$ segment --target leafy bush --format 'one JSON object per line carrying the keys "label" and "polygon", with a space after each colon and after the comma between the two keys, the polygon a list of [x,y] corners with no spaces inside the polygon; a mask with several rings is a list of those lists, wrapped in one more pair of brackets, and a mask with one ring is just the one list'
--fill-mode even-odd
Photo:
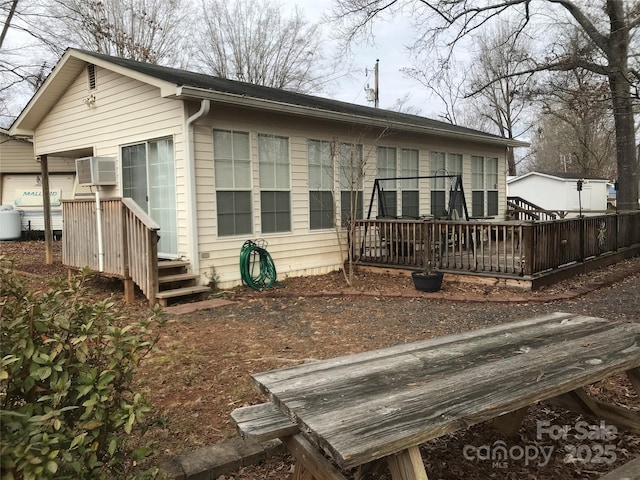
{"label": "leafy bush", "polygon": [[153,328],[162,323],[159,309],[152,312],[148,318],[126,323],[113,312],[113,304],[109,299],[92,303],[87,297],[86,272],[68,280],[60,281],[44,293],[31,293],[11,270],[11,264],[0,256],[0,460],[2,480],[17,479],[40,479],[151,478],[157,473],[152,469],[137,471],[135,465],[152,451],[149,444],[136,448],[132,446],[145,430],[145,415],[151,409],[140,393],[132,392],[132,382],[135,370],[144,355],[152,349],[158,337]]}

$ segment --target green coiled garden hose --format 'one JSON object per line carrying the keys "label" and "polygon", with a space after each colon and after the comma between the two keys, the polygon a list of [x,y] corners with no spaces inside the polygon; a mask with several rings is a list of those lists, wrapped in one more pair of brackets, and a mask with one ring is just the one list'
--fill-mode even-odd
{"label": "green coiled garden hose", "polygon": [[264,247],[266,247],[266,242],[260,240],[261,245],[251,240],[246,240],[242,247],[240,254],[240,271],[243,284],[247,285],[254,290],[261,290],[270,288],[276,281],[277,272],[271,256]]}

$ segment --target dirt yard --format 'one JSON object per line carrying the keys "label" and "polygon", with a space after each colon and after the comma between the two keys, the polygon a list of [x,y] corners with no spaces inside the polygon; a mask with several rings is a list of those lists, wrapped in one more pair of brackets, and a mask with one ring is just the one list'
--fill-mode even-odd
{"label": "dirt yard", "polygon": [[[257,293],[241,288],[221,294],[236,302],[231,305],[184,315],[170,315],[156,351],[145,360],[138,379],[139,386],[155,406],[157,427],[150,433],[158,443],[161,456],[171,456],[236,435],[229,421],[229,413],[237,407],[265,401],[250,387],[249,374],[309,361],[364,351],[511,321],[547,312],[564,311],[640,323],[640,258],[635,258],[536,292],[507,291],[490,285],[480,286],[445,284],[442,293],[428,298],[416,294],[409,277],[366,273],[358,276],[353,289],[347,289],[341,274],[286,280],[271,292]],[[481,424],[427,443],[421,450],[431,479],[594,479],[640,453],[640,436],[620,431],[613,440],[580,441],[573,430],[565,440],[536,439],[536,422],[575,426],[580,419],[597,426],[598,420],[580,417],[543,403],[531,409],[516,439],[506,439]],[[0,243],[0,254],[16,259],[16,268],[35,289],[44,289],[48,277],[67,274],[60,262],[60,243],[56,243],[55,265],[44,266],[43,242]],[[490,447],[502,439],[509,446],[553,446],[549,462],[512,459],[501,465],[479,458],[464,458],[464,446]],[[290,479],[291,459],[285,455],[226,476],[220,480]],[[625,377],[614,377],[589,388],[590,394],[640,410],[640,402]],[[147,312],[147,304],[141,294],[132,305],[122,305],[122,285],[117,279],[91,279],[92,294],[97,298],[113,294],[122,315],[132,317]],[[599,463],[598,449],[607,445],[615,452],[615,463]],[[595,282],[608,283],[615,277],[620,281],[585,293]],[[343,294],[332,296],[309,296],[343,289]],[[575,446],[587,445],[577,454]],[[377,478],[388,478],[384,471]]]}

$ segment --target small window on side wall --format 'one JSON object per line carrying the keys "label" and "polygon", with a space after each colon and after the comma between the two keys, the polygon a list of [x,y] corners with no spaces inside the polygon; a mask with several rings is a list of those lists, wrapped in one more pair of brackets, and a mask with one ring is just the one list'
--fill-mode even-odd
{"label": "small window on side wall", "polygon": [[94,64],[88,64],[87,67],[87,73],[88,89],[91,90],[95,90],[96,86],[96,69]]}

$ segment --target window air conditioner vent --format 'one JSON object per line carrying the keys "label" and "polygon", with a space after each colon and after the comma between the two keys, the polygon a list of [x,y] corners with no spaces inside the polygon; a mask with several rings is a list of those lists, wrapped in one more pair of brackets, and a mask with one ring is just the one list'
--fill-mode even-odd
{"label": "window air conditioner vent", "polygon": [[79,185],[116,185],[116,179],[115,159],[110,157],[97,157],[87,157],[76,159],[76,172]]}

